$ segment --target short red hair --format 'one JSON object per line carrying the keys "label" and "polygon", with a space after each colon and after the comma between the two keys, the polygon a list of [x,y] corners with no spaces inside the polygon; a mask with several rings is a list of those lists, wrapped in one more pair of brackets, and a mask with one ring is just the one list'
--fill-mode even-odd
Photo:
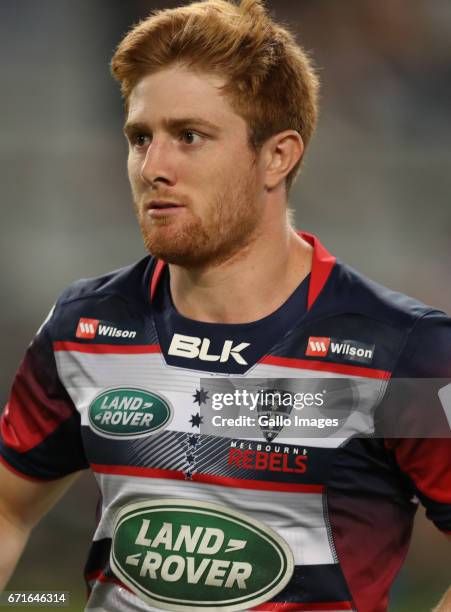
{"label": "short red hair", "polygon": [[[223,90],[235,111],[247,121],[251,145],[257,150],[270,136],[287,129],[297,130],[305,145],[309,143],[317,122],[319,82],[308,55],[287,29],[274,22],[268,15],[260,0],[241,0],[240,5],[224,0],[207,0],[172,9],[168,9],[154,12],[130,31],[120,43],[112,59],[112,73],[120,83],[126,106],[131,92],[141,78],[176,64],[182,64],[191,69],[214,73],[226,80]],[[300,161],[287,176],[288,191],[299,170]]]}

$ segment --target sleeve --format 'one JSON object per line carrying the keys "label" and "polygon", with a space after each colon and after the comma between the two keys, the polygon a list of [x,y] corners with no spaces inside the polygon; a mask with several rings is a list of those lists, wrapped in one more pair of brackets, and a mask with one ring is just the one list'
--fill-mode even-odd
{"label": "sleeve", "polygon": [[[427,517],[434,522],[439,529],[447,533],[451,533],[451,357],[451,319],[439,311],[429,311],[417,323],[411,333],[393,374],[393,380],[396,390],[392,395],[391,402],[393,410],[393,397],[397,398],[396,428],[393,435],[385,440],[386,448],[392,453],[399,467],[412,483],[417,496],[425,507]],[[401,400],[404,407],[398,409]],[[405,431],[406,437],[400,436]],[[414,432],[413,436],[407,432]]]}
{"label": "sleeve", "polygon": [[42,326],[28,349],[14,379],[9,398],[0,421],[0,460],[12,471],[25,478],[33,480],[47,480],[56,479],[88,467],[81,438],[80,416],[59,378],[52,343],[51,334],[55,319],[55,308]]}

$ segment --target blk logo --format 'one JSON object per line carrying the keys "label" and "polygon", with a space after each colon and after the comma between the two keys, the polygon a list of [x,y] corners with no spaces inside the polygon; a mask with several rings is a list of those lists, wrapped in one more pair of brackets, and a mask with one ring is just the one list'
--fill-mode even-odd
{"label": "blk logo", "polygon": [[239,365],[247,365],[246,361],[240,353],[251,344],[243,342],[234,346],[232,340],[225,340],[221,353],[218,355],[209,353],[210,343],[210,339],[206,338],[193,337],[180,334],[174,334],[168,351],[169,355],[193,359],[197,358],[203,361],[216,362],[218,361],[222,363],[226,362],[232,357]]}
{"label": "blk logo", "polygon": [[308,356],[325,357],[328,353],[331,340],[329,337],[309,337],[307,349],[305,354]]}
{"label": "blk logo", "polygon": [[80,318],[79,321],[76,332],[76,337],[84,339],[91,339],[95,338],[99,324],[99,320],[92,319],[88,318]]}

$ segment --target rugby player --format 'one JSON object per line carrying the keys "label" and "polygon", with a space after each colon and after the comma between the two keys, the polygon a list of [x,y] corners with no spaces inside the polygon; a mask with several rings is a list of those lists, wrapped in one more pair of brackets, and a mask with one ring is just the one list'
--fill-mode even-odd
{"label": "rugby player", "polygon": [[[86,568],[89,595],[86,610],[277,610],[281,611],[354,610],[369,612],[387,611],[389,590],[407,552],[412,524],[419,501],[426,506],[428,516],[444,533],[451,531],[450,438],[360,435],[351,429],[346,438],[295,436],[278,443],[279,431],[262,430],[255,436],[202,434],[202,407],[209,400],[200,378],[223,377],[286,379],[311,376],[338,382],[349,379],[356,389],[370,389],[355,400],[398,419],[391,384],[396,378],[445,380],[451,378],[451,322],[444,313],[377,285],[336,260],[314,236],[294,231],[287,210],[289,193],[316,124],[318,79],[306,54],[287,30],[274,22],[258,0],[244,0],[238,5],[222,0],[209,0],[153,14],[125,35],[112,60],[112,71],[122,88],[126,109],[125,134],[129,145],[128,170],[135,208],[149,256],[136,264],[95,279],[79,281],[64,291],[30,346],[15,379],[1,423],[0,520],[2,537],[1,580],[5,586],[34,526],[84,469],[93,469],[102,494],[101,510]],[[433,388],[420,407],[426,415],[439,408],[444,390]],[[451,610],[450,591],[436,610]]]}

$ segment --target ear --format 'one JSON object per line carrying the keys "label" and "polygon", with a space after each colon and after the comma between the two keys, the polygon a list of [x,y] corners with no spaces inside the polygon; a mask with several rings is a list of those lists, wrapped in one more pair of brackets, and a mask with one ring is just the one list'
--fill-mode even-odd
{"label": "ear", "polygon": [[264,150],[265,169],[265,186],[268,190],[272,190],[285,180],[286,177],[297,163],[302,157],[304,152],[304,145],[300,134],[294,130],[287,130],[271,136],[263,146]]}

